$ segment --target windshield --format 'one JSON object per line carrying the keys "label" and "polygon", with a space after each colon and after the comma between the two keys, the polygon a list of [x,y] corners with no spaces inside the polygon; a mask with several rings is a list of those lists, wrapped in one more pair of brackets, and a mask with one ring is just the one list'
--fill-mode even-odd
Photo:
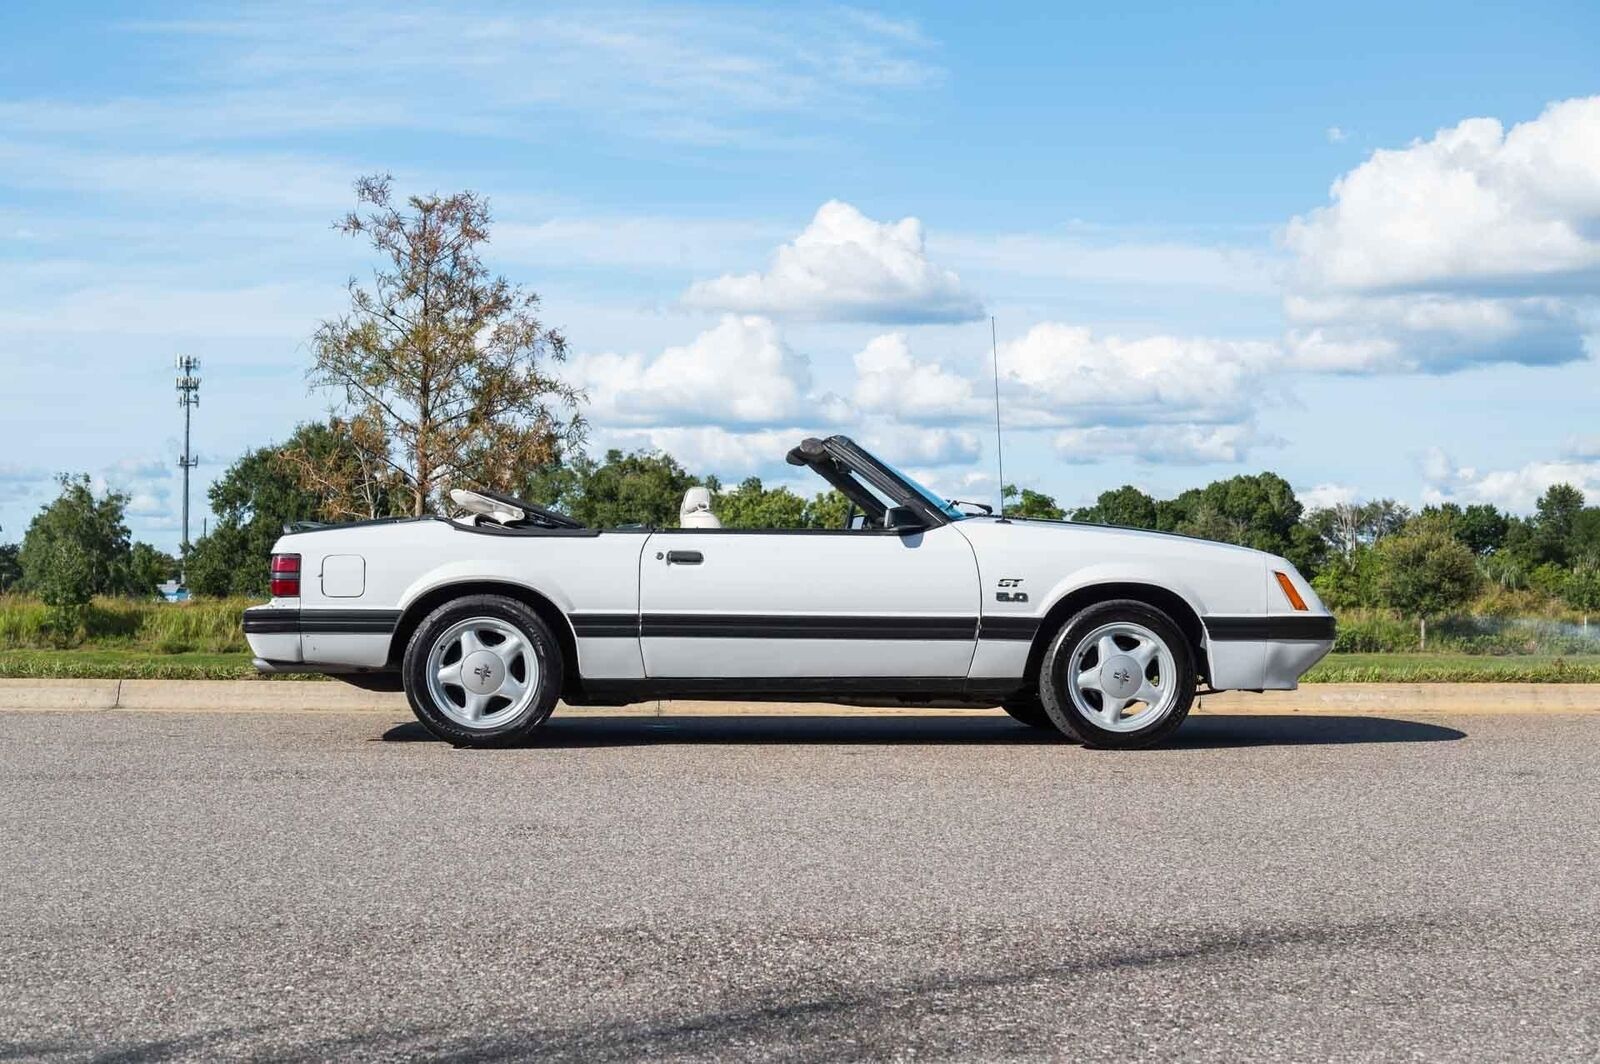
{"label": "windshield", "polygon": [[878,458],[881,464],[936,509],[953,521],[964,519],[969,516],[947,500],[942,498],[903,471]]}

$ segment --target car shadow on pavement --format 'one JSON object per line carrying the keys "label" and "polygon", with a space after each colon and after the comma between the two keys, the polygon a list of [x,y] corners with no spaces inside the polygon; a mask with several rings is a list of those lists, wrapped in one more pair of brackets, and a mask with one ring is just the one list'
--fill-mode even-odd
{"label": "car shadow on pavement", "polygon": [[[805,715],[718,717],[706,716],[588,716],[579,711],[552,716],[525,748],[570,748],[672,745],[770,744],[775,745],[1068,745],[1058,733],[1021,726],[1004,715],[977,713],[967,716],[906,714],[893,716]],[[1259,746],[1287,746],[1455,741],[1465,737],[1465,732],[1443,725],[1364,715],[1216,715],[1191,716],[1173,737],[1151,752]],[[410,722],[394,726],[381,736],[385,742],[438,742],[418,723]]]}

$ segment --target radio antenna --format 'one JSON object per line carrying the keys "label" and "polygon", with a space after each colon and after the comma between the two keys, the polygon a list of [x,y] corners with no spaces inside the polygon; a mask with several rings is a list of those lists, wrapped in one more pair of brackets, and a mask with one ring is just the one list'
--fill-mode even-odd
{"label": "radio antenna", "polygon": [[995,319],[991,314],[991,340],[994,381],[996,443],[996,452],[999,480],[999,520],[1005,521],[1005,483],[1003,467],[1003,446],[1001,432],[1000,389],[998,370],[997,337]]}

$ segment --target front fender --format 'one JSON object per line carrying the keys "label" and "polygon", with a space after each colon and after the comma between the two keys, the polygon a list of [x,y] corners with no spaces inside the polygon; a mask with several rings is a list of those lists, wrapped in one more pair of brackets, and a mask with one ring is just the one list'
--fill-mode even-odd
{"label": "front fender", "polygon": [[1203,618],[1207,611],[1207,603],[1196,587],[1166,567],[1143,564],[1113,563],[1098,563],[1076,570],[1066,575],[1050,588],[1038,614],[1041,619],[1047,615],[1067,597],[1087,588],[1111,584],[1140,584],[1156,587],[1180,597],[1198,617]]}

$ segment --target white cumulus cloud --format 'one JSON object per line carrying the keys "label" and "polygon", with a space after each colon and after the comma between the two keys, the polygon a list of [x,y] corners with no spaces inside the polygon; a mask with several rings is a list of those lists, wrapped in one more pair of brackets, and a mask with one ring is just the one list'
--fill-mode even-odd
{"label": "white cumulus cloud", "polygon": [[795,471],[785,463],[785,454],[809,432],[796,428],[741,431],[715,425],[653,427],[604,433],[598,442],[607,447],[618,447],[625,450],[643,449],[667,452],[695,474],[714,474],[726,480],[737,480],[749,475],[791,474]]}
{"label": "white cumulus cloud", "polygon": [[1200,423],[1237,423],[1249,418],[1256,382],[1271,368],[1279,350],[1272,343],[1158,335],[1140,338],[1098,335],[1086,327],[1047,321],[1034,326],[1024,336],[999,346],[1000,373],[1020,405],[1007,410],[1006,417],[1012,423],[1085,427],[1179,422]]}
{"label": "white cumulus cloud", "polygon": [[889,414],[902,420],[941,419],[973,415],[976,411],[972,381],[937,364],[914,359],[906,334],[896,332],[875,337],[853,359],[856,375],[853,399],[862,412]]}
{"label": "white cumulus cloud", "polygon": [[1322,483],[1309,488],[1296,488],[1296,496],[1308,512],[1340,505],[1354,504],[1361,501],[1362,495],[1359,489],[1353,486],[1334,483]]}
{"label": "white cumulus cloud", "polygon": [[899,466],[917,466],[924,467],[968,464],[977,460],[982,450],[979,434],[973,430],[958,428],[931,428],[891,424],[873,426],[864,430],[859,441],[875,454]]}
{"label": "white cumulus cloud", "polygon": [[915,217],[884,223],[869,218],[849,204],[835,200],[823,204],[805,230],[777,250],[766,273],[732,274],[691,285],[684,301],[694,307],[813,320],[922,323],[972,320],[982,315],[982,304],[964,288],[957,274],[928,261],[921,224]]}
{"label": "white cumulus cloud", "polygon": [[1582,358],[1585,332],[1593,329],[1596,282],[1600,280],[1600,102],[1600,96],[1553,103],[1538,117],[1507,129],[1495,118],[1472,118],[1401,149],[1378,151],[1334,183],[1329,204],[1289,221],[1283,242],[1296,258],[1285,308],[1291,323],[1289,345],[1299,363],[1310,368],[1355,371],[1403,370],[1446,371],[1484,362],[1554,363]]}
{"label": "white cumulus cloud", "polygon": [[659,356],[608,353],[580,354],[569,362],[569,379],[589,392],[591,420],[622,425],[733,425],[756,426],[788,423],[808,415],[805,400],[812,384],[809,361],[789,347],[771,321],[761,317],[729,315],[685,345],[667,347]]}
{"label": "white cumulus cloud", "polygon": [[1508,511],[1527,513],[1533,510],[1540,495],[1555,483],[1566,483],[1577,487],[1591,504],[1600,502],[1600,460],[1568,459],[1530,462],[1512,469],[1486,470],[1456,466],[1443,451],[1435,449],[1424,457],[1423,471],[1426,482],[1422,495],[1425,505],[1451,501],[1463,504],[1490,503]]}
{"label": "white cumulus cloud", "polygon": [[1146,463],[1171,464],[1235,463],[1246,457],[1251,447],[1267,442],[1249,425],[1156,424],[1136,426],[1101,426],[1063,429],[1052,440],[1057,457],[1068,463],[1089,463],[1111,458],[1129,458]]}

